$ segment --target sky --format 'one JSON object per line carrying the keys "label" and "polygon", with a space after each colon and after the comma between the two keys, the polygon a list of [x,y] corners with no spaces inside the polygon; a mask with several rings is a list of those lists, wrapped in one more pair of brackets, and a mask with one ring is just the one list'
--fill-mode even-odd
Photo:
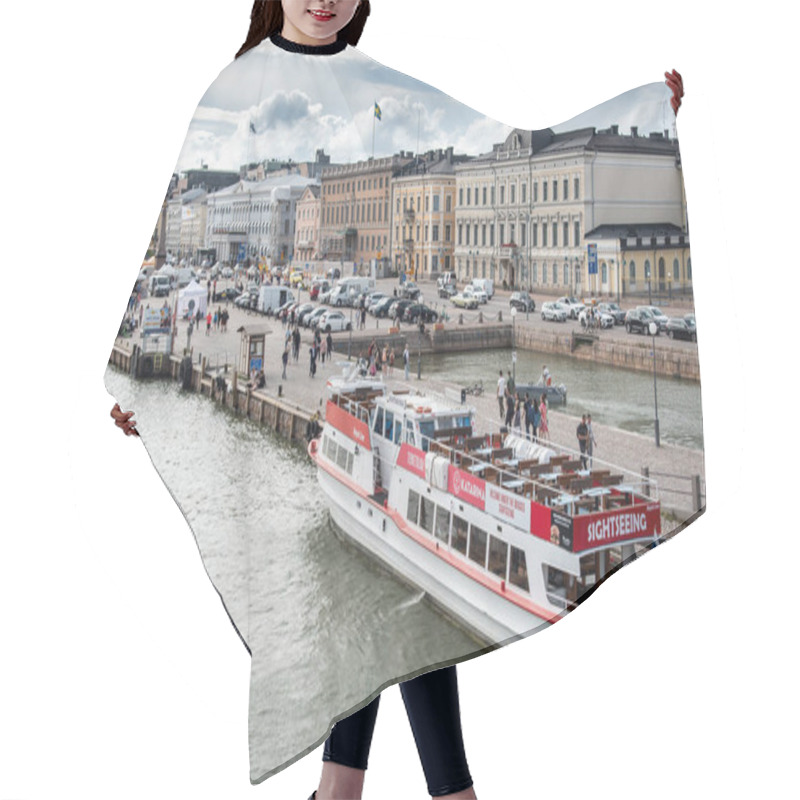
{"label": "sky", "polygon": [[[454,146],[454,152],[475,155],[491,151],[493,144],[504,141],[513,126],[481,113],[432,86],[381,64],[353,47],[333,56],[298,59],[296,54],[287,53],[267,40],[225,67],[201,99],[192,120],[176,166],[179,171],[206,164],[210,169],[237,170],[241,164],[271,158],[299,161],[313,160],[317,148],[323,148],[334,164],[364,160],[372,154],[374,126],[374,153],[378,158],[404,150],[418,152]],[[629,133],[630,125],[638,125],[640,134],[671,129],[675,117],[668,104],[669,91],[662,82],[634,88],[567,121],[550,125],[558,131],[590,126],[601,128],[617,122],[622,133]],[[373,110],[377,101],[382,119],[375,120]],[[251,122],[256,134],[249,133]]]}

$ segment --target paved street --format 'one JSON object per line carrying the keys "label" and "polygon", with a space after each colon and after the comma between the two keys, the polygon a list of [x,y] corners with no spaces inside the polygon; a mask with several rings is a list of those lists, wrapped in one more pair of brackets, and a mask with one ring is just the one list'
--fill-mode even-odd
{"label": "paved street", "polygon": [[[265,364],[266,394],[276,396],[281,383],[284,400],[307,410],[324,407],[325,379],[338,372],[346,361],[348,333],[333,334],[336,356],[323,365],[318,362],[317,376],[313,379],[309,376],[309,349],[312,339],[310,330],[301,328],[302,338],[299,362],[289,362],[287,381],[280,380],[285,330],[280,321],[240,309],[231,303],[213,304],[212,308],[226,307],[230,314],[227,333],[214,330],[207,336],[203,326],[192,334],[191,345],[195,364],[202,357],[207,358],[210,370],[238,363],[241,335],[237,331],[243,325],[266,326],[272,330],[266,341]],[[703,451],[663,444],[657,449],[651,438],[594,423],[595,436],[598,443],[594,456],[639,473],[645,465],[653,472],[681,475],[704,474]],[[578,447],[575,432],[579,419],[566,412],[550,410],[550,428],[552,441],[570,448]],[[671,492],[670,485],[688,492],[688,482],[669,479],[657,479],[661,489],[663,506],[679,508],[684,515],[691,510],[691,496]],[[483,420],[496,420],[498,415],[493,378],[487,375],[485,396],[468,398]],[[408,388],[424,391],[428,388],[443,394],[448,385],[423,371],[421,382],[416,379],[415,360]],[[485,317],[494,318],[501,310],[506,320],[509,293],[498,292],[490,303],[482,307]],[[552,326],[559,323],[543,322],[538,314],[531,314],[529,320],[519,313],[516,325]],[[386,332],[391,325],[387,320],[377,321],[368,314],[366,331]],[[186,345],[188,323],[179,320],[175,353]],[[402,368],[396,368],[386,382],[392,387],[404,385]],[[435,304],[435,285],[423,285],[423,296]],[[666,340],[663,336],[664,347],[697,347],[692,343]],[[380,281],[377,287],[391,295],[395,280]],[[639,338],[618,328],[603,335]],[[121,347],[130,347],[135,339],[118,340]],[[465,312],[465,324],[477,316],[477,312]],[[411,335],[417,333],[414,326],[404,325]],[[164,300],[152,298],[151,305],[160,305]],[[560,326],[576,326],[577,322],[570,321]],[[401,364],[401,354],[397,352],[397,364]],[[218,289],[224,288],[226,282],[219,282]],[[304,290],[299,300],[308,298]],[[673,313],[686,313],[676,307]],[[537,310],[542,298],[536,297]],[[474,357],[465,353],[464,358]]]}

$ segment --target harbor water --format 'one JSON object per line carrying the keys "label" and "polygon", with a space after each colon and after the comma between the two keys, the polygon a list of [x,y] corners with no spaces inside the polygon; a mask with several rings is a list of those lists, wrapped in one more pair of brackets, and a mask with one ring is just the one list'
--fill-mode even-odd
{"label": "harbor water", "polygon": [[[516,381],[520,384],[537,382],[546,363],[555,385],[565,384],[567,391],[567,406],[554,408],[574,416],[590,413],[594,421],[627,431],[653,437],[655,412],[653,375],[564,356],[517,350]],[[660,435],[663,442],[701,450],[703,445],[700,383],[658,376],[657,389]],[[512,357],[509,349],[494,350],[471,353],[422,355],[422,369],[424,374],[435,374],[437,378],[463,386],[471,386],[483,380],[483,392],[495,395],[500,368],[505,376],[512,367]],[[412,352],[412,369],[416,371],[417,355]]]}
{"label": "harbor water", "polygon": [[[314,469],[306,454],[255,423],[237,418],[201,395],[182,392],[175,383],[157,381],[137,382],[116,371],[108,377],[109,390],[136,413],[142,440],[193,530],[205,566],[232,619],[252,652],[250,718],[251,764],[280,764],[295,759],[302,741],[316,746],[335,713],[351,709],[389,682],[443,662],[462,658],[480,649],[475,641],[429,606],[422,593],[398,580],[338,536],[332,526]],[[146,523],[146,502],[139,507]],[[298,713],[310,705],[316,713]],[[254,773],[254,781],[266,775]]]}

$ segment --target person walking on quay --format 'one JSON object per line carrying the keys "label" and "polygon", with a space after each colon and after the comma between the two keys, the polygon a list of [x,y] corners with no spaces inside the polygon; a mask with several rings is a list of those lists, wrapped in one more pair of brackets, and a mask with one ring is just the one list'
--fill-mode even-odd
{"label": "person walking on quay", "polygon": [[327,339],[323,339],[320,343],[320,362],[321,366],[324,366],[327,350]]}
{"label": "person walking on quay", "polygon": [[214,312],[213,317],[213,325],[215,330],[219,330],[219,310],[218,310]]}
{"label": "person walking on quay", "polygon": [[299,330],[297,327],[294,327],[293,332],[293,351],[295,363],[299,361],[299,354],[301,342],[301,338]]}
{"label": "person walking on quay", "polygon": [[211,330],[213,316],[209,310],[206,317],[206,336],[209,336]]}
{"label": "person walking on quay", "polygon": [[313,341],[309,350],[310,363],[309,376],[313,378],[315,377],[316,369],[316,361],[317,353],[316,346]]}
{"label": "person walking on quay", "polygon": [[536,396],[531,402],[532,426],[532,436],[534,440],[537,438],[541,420],[541,416]]}
{"label": "person walking on quay", "polygon": [[391,376],[393,373],[395,358],[395,351],[393,347],[392,347],[389,353],[388,368],[388,374]]}
{"label": "person walking on quay", "polygon": [[508,375],[506,383],[509,391],[513,398],[515,392],[515,382],[513,378],[510,370],[508,370],[506,375]]}
{"label": "person walking on quay", "polygon": [[366,308],[362,307],[360,313],[360,327],[363,331],[366,326]]}
{"label": "person walking on quay", "polygon": [[587,449],[588,431],[586,420],[586,415],[583,415],[576,431],[580,452],[581,454],[580,459],[583,470],[587,469],[587,460],[586,453]]}
{"label": "person walking on quay", "polygon": [[289,346],[287,342],[282,353],[281,359],[282,361],[282,379],[287,380],[287,367],[289,359]]}
{"label": "person walking on quay", "polygon": [[506,385],[505,392],[505,396],[506,410],[504,423],[506,427],[511,427],[515,409],[514,397]]}
{"label": "person walking on quay", "polygon": [[409,380],[409,376],[410,356],[407,343],[406,342],[403,353],[404,371],[405,380],[408,381]]}
{"label": "person walking on quay", "polygon": [[497,395],[500,415],[500,419],[503,420],[505,416],[504,405],[504,400],[506,392],[506,382],[501,369],[499,372],[499,377],[497,385]]}
{"label": "person walking on quay", "polygon": [[587,429],[588,433],[587,438],[587,446],[588,468],[592,469],[593,454],[593,450],[596,445],[596,442],[593,431],[591,414],[587,414]]}
{"label": "person walking on quay", "polygon": [[530,430],[532,422],[532,406],[529,392],[526,393],[523,408],[526,437],[530,438]]}
{"label": "person walking on quay", "polygon": [[187,342],[186,346],[187,350],[190,349],[191,343],[191,339],[193,331],[194,325],[194,320],[190,319],[187,329]]}
{"label": "person walking on quay", "polygon": [[546,440],[550,440],[547,412],[546,395],[542,394],[540,399],[539,412],[540,417],[539,422],[539,437]]}
{"label": "person walking on quay", "polygon": [[514,402],[515,408],[513,425],[514,429],[521,432],[521,419],[522,405],[520,397],[518,392],[515,392],[514,397]]}
{"label": "person walking on quay", "polygon": [[333,345],[333,341],[331,332],[329,331],[326,337],[327,351],[329,359],[332,359],[334,350]]}

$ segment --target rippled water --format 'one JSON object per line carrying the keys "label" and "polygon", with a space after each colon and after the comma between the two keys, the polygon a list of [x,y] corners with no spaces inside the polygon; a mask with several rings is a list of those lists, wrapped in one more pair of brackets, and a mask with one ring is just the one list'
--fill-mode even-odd
{"label": "rippled water", "polygon": [[[584,413],[591,413],[594,421],[651,437],[654,433],[654,383],[652,374],[614,367],[599,363],[574,359],[564,356],[525,350],[517,350],[516,379],[518,383],[537,381],[546,362],[555,383],[566,385],[568,396],[567,413],[578,416]],[[700,383],[657,376],[658,410],[660,435],[663,442],[699,449],[703,448]],[[485,350],[477,353],[422,356],[423,371],[436,373],[437,377],[465,386],[483,380],[484,391],[495,392],[499,370],[512,369],[510,349],[498,350]]]}
{"label": "rippled water", "polygon": [[174,383],[138,382],[109,370],[106,383],[125,408],[135,408],[142,439],[155,464],[190,523],[210,577],[252,653],[250,716],[251,777],[258,779],[318,744],[334,716],[352,709],[385,684],[435,664],[469,655],[476,650],[475,642],[425,603],[422,594],[382,570],[376,562],[341,540],[332,527],[313,467],[305,453],[250,421],[239,419],[204,397],[181,392]]}

